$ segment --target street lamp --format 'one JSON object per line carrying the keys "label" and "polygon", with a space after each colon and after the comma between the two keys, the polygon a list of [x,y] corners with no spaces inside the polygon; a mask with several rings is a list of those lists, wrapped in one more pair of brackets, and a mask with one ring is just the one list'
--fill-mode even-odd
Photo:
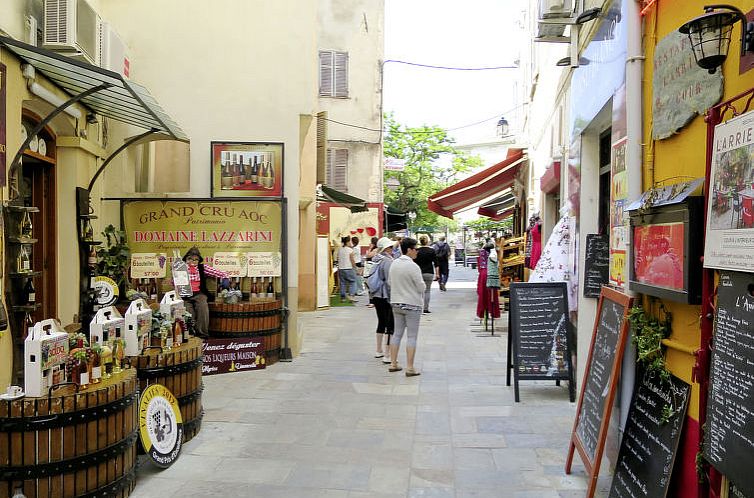
{"label": "street lamp", "polygon": [[696,62],[701,67],[708,70],[709,74],[714,74],[717,68],[723,64],[727,56],[733,27],[737,22],[741,21],[741,56],[746,55],[747,52],[754,50],[754,23],[748,22],[746,17],[740,9],[729,5],[710,5],[704,7],[704,14],[684,24],[678,29],[680,33],[688,35]]}
{"label": "street lamp", "polygon": [[410,223],[408,229],[409,236],[411,233],[411,228],[413,228],[413,224],[416,218],[417,218],[417,213],[412,210],[407,213]]}
{"label": "street lamp", "polygon": [[496,133],[498,137],[503,138],[508,136],[509,130],[509,124],[505,117],[501,117],[497,124]]}

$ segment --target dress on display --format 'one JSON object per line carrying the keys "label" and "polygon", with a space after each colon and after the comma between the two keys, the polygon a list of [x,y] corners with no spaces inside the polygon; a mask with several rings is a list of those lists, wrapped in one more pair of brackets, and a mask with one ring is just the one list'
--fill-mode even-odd
{"label": "dress on display", "polygon": [[[478,258],[478,267],[477,294],[478,298],[477,307],[477,317],[483,318],[486,310],[493,318],[500,318],[500,313],[499,298],[497,288],[489,289],[487,286],[488,265],[490,252],[481,248]],[[494,271],[497,271],[497,263],[495,263]]]}
{"label": "dress on display", "polygon": [[536,266],[541,256],[542,251],[541,234],[541,223],[537,223],[530,229],[531,248],[529,268],[533,269],[537,267]]}

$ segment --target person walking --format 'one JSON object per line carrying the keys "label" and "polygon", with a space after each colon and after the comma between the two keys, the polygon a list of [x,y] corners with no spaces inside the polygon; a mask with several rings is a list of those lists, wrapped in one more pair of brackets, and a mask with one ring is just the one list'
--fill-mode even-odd
{"label": "person walking", "polygon": [[339,249],[337,254],[338,272],[340,287],[341,302],[350,301],[355,301],[356,287],[355,261],[353,252],[351,238],[347,236],[341,238],[342,245]]}
{"label": "person walking", "polygon": [[449,276],[449,260],[451,253],[450,247],[446,240],[445,236],[440,236],[437,242],[433,246],[436,256],[436,266],[439,277],[439,287],[441,291],[446,291],[446,286]]}
{"label": "person walking", "polygon": [[429,306],[432,281],[439,279],[439,274],[436,269],[435,264],[437,257],[434,249],[428,245],[428,236],[422,234],[419,238],[420,245],[414,262],[420,267],[422,276],[425,283],[425,288],[423,308],[423,313],[427,314],[430,313]]}
{"label": "person walking", "polygon": [[419,325],[423,303],[422,293],[426,290],[420,267],[413,262],[417,255],[417,241],[412,238],[404,238],[401,242],[401,249],[402,255],[392,263],[388,277],[388,283],[390,291],[390,300],[394,317],[394,332],[391,340],[390,349],[391,365],[388,372],[396,372],[403,369],[398,364],[398,353],[404,332],[406,336],[406,377],[421,375],[414,367]]}
{"label": "person walking", "polygon": [[[391,267],[393,262],[392,251],[394,242],[387,237],[383,237],[375,244],[379,252],[372,259],[373,268],[367,280],[371,301],[374,306],[377,315],[376,344],[375,358],[382,358],[383,363],[391,363],[390,356],[390,338],[394,331],[394,317],[390,302],[390,288],[388,280]],[[383,348],[383,340],[386,336],[387,342]]]}
{"label": "person walking", "polygon": [[361,248],[359,245],[359,238],[354,236],[351,239],[352,247],[354,258],[354,266],[356,282],[356,295],[361,296],[365,294],[363,274],[364,264],[361,253]]}

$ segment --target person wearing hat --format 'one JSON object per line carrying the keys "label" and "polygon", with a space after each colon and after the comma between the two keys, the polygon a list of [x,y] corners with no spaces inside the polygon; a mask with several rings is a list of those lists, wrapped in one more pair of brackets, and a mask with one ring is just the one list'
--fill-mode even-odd
{"label": "person wearing hat", "polygon": [[208,307],[208,300],[209,292],[206,286],[206,280],[207,276],[223,279],[227,279],[228,275],[223,271],[213,268],[212,266],[203,264],[203,258],[198,248],[195,246],[188,250],[182,259],[186,262],[188,267],[189,281],[193,293],[191,297],[184,297],[186,309],[194,318],[195,322],[196,335],[203,337],[208,337],[209,312]]}
{"label": "person wearing hat", "polygon": [[[392,308],[390,304],[390,289],[388,283],[390,268],[393,261],[392,252],[395,242],[386,237],[381,237],[376,244],[377,253],[372,258],[373,268],[367,280],[371,299],[377,315],[376,344],[375,358],[383,358],[383,363],[390,363],[390,337],[393,333],[394,323]],[[383,339],[387,335],[387,343],[383,349]]]}

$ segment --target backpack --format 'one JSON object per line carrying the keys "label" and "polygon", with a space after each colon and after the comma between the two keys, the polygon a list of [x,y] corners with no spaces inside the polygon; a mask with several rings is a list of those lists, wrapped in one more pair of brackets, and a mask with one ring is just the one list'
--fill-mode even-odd
{"label": "backpack", "polygon": [[384,282],[381,276],[380,268],[381,266],[381,261],[372,264],[372,269],[370,274],[366,278],[365,282],[371,294],[375,294],[379,292],[382,288],[384,286]]}
{"label": "backpack", "polygon": [[449,245],[445,242],[439,242],[436,247],[435,251],[438,258],[446,258],[450,255],[450,250]]}

